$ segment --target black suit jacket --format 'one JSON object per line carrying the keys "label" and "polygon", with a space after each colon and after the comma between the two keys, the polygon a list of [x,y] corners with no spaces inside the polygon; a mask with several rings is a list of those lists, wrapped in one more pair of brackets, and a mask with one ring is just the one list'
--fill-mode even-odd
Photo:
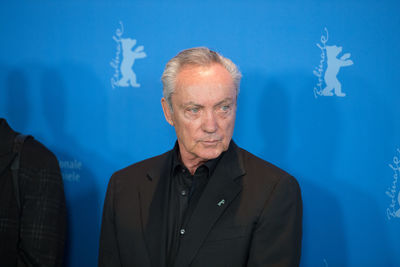
{"label": "black suit jacket", "polygon": [[[181,240],[175,266],[221,267],[226,266],[298,266],[300,258],[302,230],[302,205],[300,189],[296,180],[284,171],[238,147],[232,141],[229,149],[231,153],[225,153],[219,162],[202,195]],[[172,151],[132,165],[115,173],[110,180],[104,206],[100,241],[99,266],[151,266],[156,267],[165,266],[165,222],[167,207],[167,188],[172,156]]]}

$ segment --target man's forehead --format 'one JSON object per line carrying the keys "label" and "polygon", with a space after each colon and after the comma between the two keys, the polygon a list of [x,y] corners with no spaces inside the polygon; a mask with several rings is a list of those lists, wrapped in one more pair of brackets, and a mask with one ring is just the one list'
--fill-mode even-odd
{"label": "man's forehead", "polygon": [[236,98],[236,88],[231,74],[220,64],[216,63],[211,65],[201,66],[188,65],[181,69],[177,77],[174,91],[171,96],[176,101],[178,101],[180,105],[194,103],[197,105],[215,105],[219,102],[226,101],[234,101]]}
{"label": "man's forehead", "polygon": [[186,63],[181,66],[180,67],[177,74],[179,75],[181,72],[186,71],[206,71],[211,68],[217,65],[224,67],[219,63],[213,63],[202,65],[194,64],[190,63]]}
{"label": "man's forehead", "polygon": [[224,66],[219,63],[211,63],[213,64],[203,65],[186,64],[180,68],[176,76],[177,82],[182,79],[190,77],[192,79],[198,79],[200,80],[209,79],[214,75],[227,78],[233,80],[233,79],[228,71]]}
{"label": "man's forehead", "polygon": [[[219,105],[235,103],[235,99],[232,97],[228,97],[218,101],[219,100],[214,101],[213,105],[215,106],[219,106]],[[193,100],[189,100],[187,101],[183,101],[185,102],[181,103],[181,106],[204,106],[205,103],[203,103],[200,101]]]}
{"label": "man's forehead", "polygon": [[220,85],[225,86],[234,86],[234,82],[232,77],[230,73],[220,64],[216,63],[211,65],[205,66],[200,66],[188,65],[182,68],[178,73],[176,77],[175,85],[175,89],[184,86],[192,86],[198,84],[206,84],[204,83],[214,84],[214,86]]}
{"label": "man's forehead", "polygon": [[203,85],[193,84],[189,86],[182,85],[176,88],[176,90],[171,94],[172,98],[179,99],[179,102],[183,103],[187,103],[191,102],[199,104],[207,102],[210,103],[226,102],[231,101],[231,102],[236,100],[236,91],[233,86],[226,86],[228,87],[220,86],[211,86]]}

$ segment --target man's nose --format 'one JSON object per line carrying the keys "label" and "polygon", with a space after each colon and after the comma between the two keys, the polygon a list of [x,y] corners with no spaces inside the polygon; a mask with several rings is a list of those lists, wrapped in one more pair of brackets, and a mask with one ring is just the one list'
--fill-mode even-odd
{"label": "man's nose", "polygon": [[202,127],[203,131],[210,133],[216,132],[217,128],[217,121],[214,112],[210,111],[209,112],[205,112],[203,117],[202,120]]}

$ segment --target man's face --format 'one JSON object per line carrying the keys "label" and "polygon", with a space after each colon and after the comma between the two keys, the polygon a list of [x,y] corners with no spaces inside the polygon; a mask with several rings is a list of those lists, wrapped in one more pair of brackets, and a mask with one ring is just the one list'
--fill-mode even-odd
{"label": "man's face", "polygon": [[218,157],[222,152],[227,150],[233,133],[236,113],[236,91],[233,79],[228,71],[221,64],[214,64],[207,67],[201,67],[188,65],[183,67],[178,74],[176,78],[176,88],[171,98],[173,113],[169,108],[165,100],[162,101],[165,116],[168,122],[175,127],[182,158],[194,161],[204,161]]}

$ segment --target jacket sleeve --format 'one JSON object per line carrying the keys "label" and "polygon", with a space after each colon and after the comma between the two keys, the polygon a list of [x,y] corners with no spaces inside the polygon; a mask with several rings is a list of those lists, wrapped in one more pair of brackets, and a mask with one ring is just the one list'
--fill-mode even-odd
{"label": "jacket sleeve", "polygon": [[98,265],[100,267],[107,267],[111,266],[116,267],[121,266],[118,246],[116,234],[116,230],[114,220],[114,189],[115,187],[114,182],[115,180],[113,176],[110,181],[108,186],[104,204],[100,238],[99,256]]}
{"label": "jacket sleeve", "polygon": [[21,160],[22,161],[21,168],[19,172],[19,178],[21,202],[18,257],[18,266],[62,266],[63,260],[66,231],[66,207],[63,183],[60,170],[57,159],[54,155],[40,144],[35,141],[31,141],[24,148]]}
{"label": "jacket sleeve", "polygon": [[300,188],[296,180],[290,176],[285,176],[277,183],[270,196],[267,200],[257,223],[251,243],[248,262],[247,266],[251,267],[262,266],[286,267],[290,266],[298,266],[300,261],[302,233],[302,204]]}

